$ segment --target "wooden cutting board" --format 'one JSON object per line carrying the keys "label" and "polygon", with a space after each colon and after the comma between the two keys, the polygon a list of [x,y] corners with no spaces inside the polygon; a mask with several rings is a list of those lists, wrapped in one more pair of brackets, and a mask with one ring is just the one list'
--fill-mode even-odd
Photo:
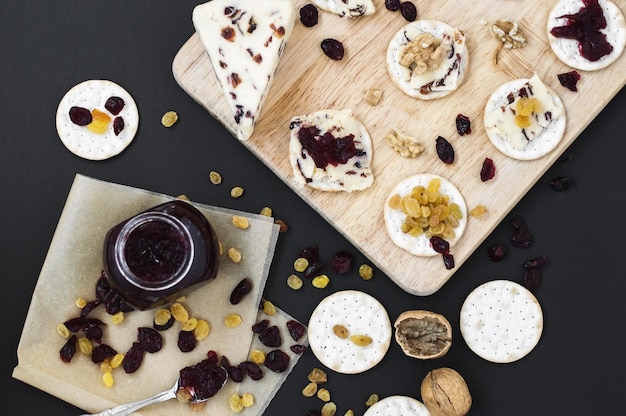
{"label": "wooden cutting board", "polygon": [[[434,293],[446,282],[601,110],[626,85],[626,58],[624,54],[608,68],[594,72],[582,72],[577,92],[571,92],[558,83],[557,74],[573,70],[558,60],[549,47],[546,34],[547,16],[554,1],[540,0],[458,1],[416,2],[420,19],[441,20],[465,32],[470,56],[469,73],[462,86],[449,96],[434,101],[424,101],[406,96],[394,85],[387,72],[385,57],[389,39],[407,23],[399,13],[387,11],[382,0],[377,0],[375,15],[349,20],[321,11],[319,25],[307,29],[298,20],[283,56],[254,134],[244,145],[405,291],[422,296]],[[295,186],[288,158],[289,124],[291,117],[325,109],[340,109],[349,108],[367,127],[374,143],[373,170],[376,181],[368,190],[350,193],[328,193]],[[407,176],[425,172],[439,174],[458,186],[470,209],[480,204],[488,208],[488,213],[480,218],[470,218],[464,235],[451,251],[457,267],[447,271],[440,256],[425,258],[412,256],[393,244],[386,232],[382,214],[384,201],[395,184]],[[501,83],[518,78],[528,78],[537,74],[559,94],[566,108],[567,126],[563,140],[553,152],[536,161],[516,161],[500,153],[487,138],[482,121],[487,98]],[[234,123],[198,35],[194,34],[182,47],[173,60],[174,77],[183,89],[233,133]],[[502,50],[494,62],[497,40],[490,35],[489,24],[500,18],[518,21],[528,41],[524,49]],[[385,144],[384,137],[395,128],[420,140],[426,149],[417,159],[404,158]],[[322,53],[319,43],[328,36],[339,40],[345,45],[346,55],[342,61],[332,61]],[[437,158],[434,139],[444,136],[455,147],[456,159],[452,165],[446,165]],[[478,174],[486,156],[493,160],[497,170],[495,179],[482,183]],[[472,134],[461,136],[456,132],[455,118],[459,112],[471,118]],[[382,89],[383,97],[378,105],[370,106],[362,98],[368,88]],[[626,10],[626,0],[615,0],[621,11]],[[294,0],[294,8],[299,9],[306,1]]]}

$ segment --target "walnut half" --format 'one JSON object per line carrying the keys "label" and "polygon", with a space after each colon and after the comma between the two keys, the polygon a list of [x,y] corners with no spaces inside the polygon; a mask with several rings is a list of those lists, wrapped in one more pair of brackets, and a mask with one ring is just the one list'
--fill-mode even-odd
{"label": "walnut half", "polygon": [[420,155],[425,150],[424,146],[419,143],[416,139],[403,133],[398,130],[394,129],[393,132],[388,134],[385,138],[385,142],[392,148],[399,153],[404,157],[410,158],[414,158]]}

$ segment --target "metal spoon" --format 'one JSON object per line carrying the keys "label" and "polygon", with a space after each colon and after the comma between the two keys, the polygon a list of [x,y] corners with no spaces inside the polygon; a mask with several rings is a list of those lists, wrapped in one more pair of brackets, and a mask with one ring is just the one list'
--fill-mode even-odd
{"label": "metal spoon", "polygon": [[[80,416],[127,416],[140,409],[150,405],[178,397],[176,394],[180,387],[180,377],[171,388],[165,391],[159,393],[151,397],[131,403],[120,405],[96,414],[84,414]],[[199,398],[193,395],[192,398],[188,403],[200,403],[205,401],[211,397]],[[224,380],[220,388],[221,389],[228,379],[226,370],[222,367],[216,367],[223,370],[224,375],[223,380]]]}

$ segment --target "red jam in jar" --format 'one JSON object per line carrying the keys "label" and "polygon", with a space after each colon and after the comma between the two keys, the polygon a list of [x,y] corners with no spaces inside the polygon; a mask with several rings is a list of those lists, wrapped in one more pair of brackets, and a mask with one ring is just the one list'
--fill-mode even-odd
{"label": "red jam in jar", "polygon": [[104,250],[104,267],[105,275],[110,284],[117,289],[126,302],[136,308],[143,310],[153,308],[168,303],[216,277],[219,260],[219,249],[217,238],[212,227],[206,217],[192,205],[180,200],[175,200],[157,206],[128,219],[110,229],[105,237]]}

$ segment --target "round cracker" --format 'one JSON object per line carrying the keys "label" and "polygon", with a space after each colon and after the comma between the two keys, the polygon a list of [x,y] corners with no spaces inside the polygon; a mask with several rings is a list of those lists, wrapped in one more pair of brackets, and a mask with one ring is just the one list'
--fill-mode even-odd
{"label": "round cracker", "polygon": [[441,182],[439,192],[450,197],[450,202],[458,205],[464,217],[459,220],[459,225],[454,229],[455,233],[455,239],[446,240],[451,247],[459,240],[464,232],[467,222],[467,208],[463,197],[459,190],[448,180],[438,175],[432,174],[424,173],[408,177],[398,183],[392,190],[385,201],[384,208],[384,218],[387,232],[395,244],[405,250],[414,255],[422,257],[440,255],[432,247],[428,237],[423,234],[419,236],[412,236],[407,233],[402,232],[401,227],[407,216],[401,210],[390,208],[388,202],[393,195],[398,194],[402,196],[408,195],[414,187],[421,185],[427,187],[430,181],[435,178],[439,178]]}
{"label": "round cracker", "polygon": [[497,363],[507,363],[519,360],[532,351],[539,341],[543,328],[543,315],[542,310],[536,298],[528,289],[517,283],[506,280],[495,280],[483,284],[474,289],[467,297],[461,308],[460,317],[460,329],[465,342],[474,353],[486,360]]}
{"label": "round cracker", "polygon": [[[328,296],[321,301],[312,313],[308,326],[308,337],[311,350],[319,361],[327,367],[340,373],[349,374],[361,373],[373,367],[380,362],[385,355],[390,345],[392,334],[392,326],[387,312],[379,301],[366,293],[354,290],[347,290],[334,293]],[[333,329],[334,325],[342,325],[349,330],[349,335],[365,335],[371,337],[372,343],[366,346],[358,346],[348,338],[341,338],[334,333]]]}
{"label": "round cracker", "polygon": [[[341,136],[350,134],[354,134],[355,147],[363,152],[365,156],[355,156],[344,165],[334,166],[330,164],[324,169],[316,168],[313,164],[306,172],[311,176],[307,177],[303,172],[303,154],[309,154],[303,148],[298,137],[298,128],[292,129],[290,134],[289,155],[295,182],[301,186],[307,185],[317,190],[333,192],[344,191],[350,192],[366,189],[372,185],[374,178],[370,167],[373,153],[373,147],[371,138],[367,129],[356,117],[352,116],[350,110],[333,110],[327,109],[317,111],[313,113],[292,118],[292,123],[296,120],[307,125],[318,125],[329,119],[335,119],[337,123],[337,128],[333,130],[333,135]],[[358,160],[359,169],[358,174],[347,177],[344,167]],[[312,164],[312,158],[308,159]]]}
{"label": "round cracker", "polygon": [[[80,157],[91,160],[102,160],[115,156],[124,150],[132,141],[137,131],[139,123],[138,108],[133,98],[123,87],[109,80],[87,80],[76,85],[70,89],[60,101],[56,115],[56,126],[59,137],[68,150]],[[76,125],[70,120],[69,111],[72,106],[82,107],[89,110],[98,109],[111,117],[111,124],[105,133],[101,134],[94,133],[85,126]],[[118,115],[124,119],[124,129],[116,136],[113,131],[112,122],[116,116],[108,112],[104,106],[110,96],[117,96],[123,99],[126,104]]]}
{"label": "round cracker", "polygon": [[602,31],[606,36],[609,43],[613,46],[613,50],[608,54],[596,61],[589,60],[581,55],[579,51],[579,42],[574,39],[557,38],[549,32],[555,27],[562,26],[567,22],[567,18],[561,17],[565,15],[577,13],[584,5],[582,1],[578,0],[559,0],[549,13],[547,26],[548,38],[551,49],[560,60],[567,65],[573,68],[586,71],[595,71],[606,67],[619,58],[626,46],[626,22],[622,13],[618,6],[610,0],[598,0],[608,25]]}
{"label": "round cracker", "polygon": [[[549,153],[556,148],[562,138],[565,131],[566,121],[566,117],[563,104],[559,96],[553,89],[546,85],[554,104],[562,108],[560,116],[552,121],[538,136],[532,140],[522,149],[517,149],[507,140],[500,136],[496,127],[485,123],[485,130],[490,140],[497,149],[504,154],[512,158],[519,160],[534,160],[542,157]],[[524,86],[531,79],[521,78],[504,83],[493,92],[489,98],[485,106],[484,113],[485,117],[494,110],[509,103],[507,97],[511,92]]]}
{"label": "round cracker", "polygon": [[425,405],[416,399],[408,396],[398,395],[393,395],[380,400],[368,408],[364,415],[365,416],[430,416],[431,414]]}
{"label": "round cracker", "polygon": [[427,94],[422,93],[419,88],[412,87],[410,83],[405,80],[402,74],[408,70],[399,64],[402,52],[406,44],[414,38],[413,36],[409,37],[406,32],[428,33],[432,34],[435,38],[440,39],[446,31],[455,30],[453,27],[443,22],[434,20],[417,20],[407,24],[393,36],[388,46],[386,60],[389,73],[396,86],[409,96],[425,100],[430,100],[440,98],[449,95],[461,85],[465,77],[469,63],[469,54],[464,41],[461,48],[456,47],[455,52],[460,58],[461,65],[456,86],[449,90],[444,90],[432,91]]}

